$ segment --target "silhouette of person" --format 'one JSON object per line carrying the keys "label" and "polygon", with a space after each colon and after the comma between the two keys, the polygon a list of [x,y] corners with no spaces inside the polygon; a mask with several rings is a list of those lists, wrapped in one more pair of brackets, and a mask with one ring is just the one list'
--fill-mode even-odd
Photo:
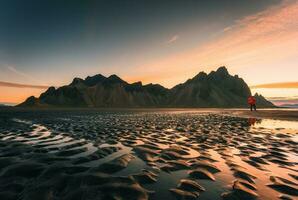
{"label": "silhouette of person", "polygon": [[248,103],[250,106],[250,110],[253,111],[253,108],[255,112],[256,110],[256,100],[253,96],[249,96],[248,99]]}

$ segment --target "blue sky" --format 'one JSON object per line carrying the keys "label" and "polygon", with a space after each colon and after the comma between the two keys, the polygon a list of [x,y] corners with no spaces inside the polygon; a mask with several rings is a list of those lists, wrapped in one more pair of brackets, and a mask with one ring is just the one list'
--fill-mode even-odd
{"label": "blue sky", "polygon": [[[171,87],[176,84],[184,81],[200,72],[213,70],[222,65],[226,65],[231,73],[240,75],[251,85],[275,82],[296,81],[295,76],[290,71],[297,67],[297,48],[291,38],[296,35],[297,31],[295,20],[298,16],[287,11],[294,12],[297,6],[294,1],[270,0],[241,0],[177,1],[173,0],[155,1],[130,0],[124,1],[42,0],[8,0],[0,2],[0,62],[0,81],[32,85],[51,85],[58,86],[68,83],[75,77],[83,77],[100,73],[105,75],[116,74],[130,82],[138,81],[159,83],[167,87]],[[0,92],[8,94],[0,96],[0,101],[20,101],[27,95],[32,94],[37,95],[42,91],[35,88],[28,89],[7,87],[0,83]],[[278,49],[287,47],[287,54],[282,57]],[[260,31],[258,24],[264,24],[264,30]],[[281,38],[280,44],[276,42],[276,36]],[[281,62],[286,65],[281,69]],[[238,36],[240,41],[234,41]],[[265,75],[269,72],[271,77]],[[272,54],[272,58],[267,57]]]}

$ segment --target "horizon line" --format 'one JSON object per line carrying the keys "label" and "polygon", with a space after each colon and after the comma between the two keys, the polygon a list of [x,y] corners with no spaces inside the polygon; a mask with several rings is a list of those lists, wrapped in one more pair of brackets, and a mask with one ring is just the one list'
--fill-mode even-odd
{"label": "horizon line", "polygon": [[[248,86],[251,89],[262,89],[260,88],[269,89],[294,88],[298,88],[298,82],[276,82],[272,83],[267,83]],[[47,89],[50,87],[56,87],[54,88],[61,87],[62,86],[56,86],[38,85],[28,84],[18,83],[12,82],[0,81],[0,87],[7,87],[20,88],[24,88],[43,89]],[[130,84],[136,83],[136,82],[140,82],[143,84],[141,80],[139,81],[134,81],[134,82],[126,81]],[[161,84],[157,83],[147,83],[150,84],[158,84],[162,86]],[[115,75],[114,73],[113,75]],[[75,78],[77,78],[76,76]],[[179,82],[178,84],[180,84]]]}

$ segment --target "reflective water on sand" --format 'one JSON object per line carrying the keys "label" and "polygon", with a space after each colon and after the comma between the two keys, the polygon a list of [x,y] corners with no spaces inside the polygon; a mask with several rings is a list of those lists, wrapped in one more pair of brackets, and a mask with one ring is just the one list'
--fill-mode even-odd
{"label": "reflective water on sand", "polygon": [[295,199],[298,195],[298,170],[297,166],[298,156],[297,146],[298,127],[297,122],[293,122],[224,116],[213,113],[203,112],[185,112],[181,111],[131,112],[110,112],[62,111],[58,112],[48,111],[12,113],[0,113],[0,199],[138,199],[237,199]]}
{"label": "reflective water on sand", "polygon": [[263,119],[253,125],[254,128],[263,128],[273,130],[275,130],[275,132],[279,132],[290,133],[298,133],[298,122],[296,121],[278,120],[267,119]]}

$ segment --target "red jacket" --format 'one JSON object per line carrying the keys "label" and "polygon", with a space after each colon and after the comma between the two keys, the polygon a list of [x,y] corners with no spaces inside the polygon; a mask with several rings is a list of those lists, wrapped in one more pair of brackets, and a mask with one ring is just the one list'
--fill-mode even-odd
{"label": "red jacket", "polygon": [[253,96],[249,96],[251,97],[248,97],[248,104],[252,105],[256,104],[256,100]]}

